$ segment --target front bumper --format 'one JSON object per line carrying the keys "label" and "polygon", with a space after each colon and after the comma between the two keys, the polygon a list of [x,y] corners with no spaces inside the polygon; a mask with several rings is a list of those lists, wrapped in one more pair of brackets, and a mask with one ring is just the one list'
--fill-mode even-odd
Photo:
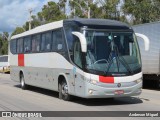
{"label": "front bumper", "polygon": [[[118,84],[114,84],[114,86],[117,86],[117,87],[104,87],[92,84],[87,82],[86,84],[85,97],[86,98],[107,98],[120,97],[135,96],[140,95],[142,90],[142,82],[139,82],[139,83],[132,86],[128,86],[128,87],[124,85],[126,83],[122,83],[122,87],[119,87],[116,85]],[[124,91],[124,93],[116,94],[116,91]]]}

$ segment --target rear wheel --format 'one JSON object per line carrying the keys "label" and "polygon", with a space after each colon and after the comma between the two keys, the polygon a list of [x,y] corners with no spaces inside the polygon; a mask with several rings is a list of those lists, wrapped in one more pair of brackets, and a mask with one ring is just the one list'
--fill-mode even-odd
{"label": "rear wheel", "polygon": [[24,76],[23,74],[20,74],[20,85],[23,90],[25,90],[27,86],[25,83]]}
{"label": "rear wheel", "polygon": [[63,81],[59,83],[59,99],[63,99],[63,100],[67,101],[71,100],[71,97],[68,92],[68,86],[66,81],[64,79]]}

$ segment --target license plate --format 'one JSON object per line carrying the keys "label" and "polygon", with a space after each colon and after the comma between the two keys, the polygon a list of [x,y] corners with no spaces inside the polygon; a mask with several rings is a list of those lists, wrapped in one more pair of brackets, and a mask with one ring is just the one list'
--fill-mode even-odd
{"label": "license plate", "polygon": [[124,94],[124,90],[116,90],[115,93],[117,95]]}

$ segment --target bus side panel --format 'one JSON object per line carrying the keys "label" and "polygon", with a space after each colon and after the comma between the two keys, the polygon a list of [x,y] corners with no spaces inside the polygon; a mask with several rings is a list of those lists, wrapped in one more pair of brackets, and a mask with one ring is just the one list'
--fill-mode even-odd
{"label": "bus side panel", "polygon": [[[68,62],[63,56],[57,53],[49,52],[51,53],[44,53],[26,54],[24,56],[24,66],[18,66],[19,61],[18,60],[18,56],[16,55],[13,57],[12,55],[11,61],[13,68],[12,66],[11,73],[11,78],[16,81],[19,81],[19,75],[20,71],[22,71],[24,75],[25,82],[26,84],[44,88],[53,90],[57,91],[58,89],[58,78],[61,72],[62,73],[69,73],[69,79],[72,78],[72,73],[73,65]],[[17,64],[17,68],[16,66]]]}
{"label": "bus side panel", "polygon": [[85,91],[86,85],[85,87],[86,83],[85,85],[86,81],[86,76],[84,76],[84,72],[78,68],[76,68],[74,75],[75,73],[74,77],[75,76],[74,80],[75,78],[75,92],[76,96],[83,97],[85,96]]}
{"label": "bus side panel", "polygon": [[24,77],[26,84],[30,85],[44,88],[53,90],[57,90],[57,86],[55,85],[56,83],[55,76],[54,72],[56,70],[51,68],[37,67],[25,67],[23,68],[24,76]]}
{"label": "bus side panel", "polygon": [[10,65],[10,76],[12,80],[19,82],[19,72],[21,68],[18,67],[18,55],[13,55],[11,52],[10,54],[9,58],[10,57],[9,61]]}

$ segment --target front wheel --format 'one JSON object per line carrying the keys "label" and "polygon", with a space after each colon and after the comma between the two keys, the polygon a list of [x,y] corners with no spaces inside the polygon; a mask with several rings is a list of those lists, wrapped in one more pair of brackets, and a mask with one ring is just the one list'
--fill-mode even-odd
{"label": "front wheel", "polygon": [[22,73],[20,76],[20,85],[23,90],[25,90],[27,86],[25,83],[24,76]]}
{"label": "front wheel", "polygon": [[66,81],[64,80],[60,83],[59,84],[59,99],[63,99],[63,100],[67,101],[71,100],[71,97],[68,92],[68,86]]}

